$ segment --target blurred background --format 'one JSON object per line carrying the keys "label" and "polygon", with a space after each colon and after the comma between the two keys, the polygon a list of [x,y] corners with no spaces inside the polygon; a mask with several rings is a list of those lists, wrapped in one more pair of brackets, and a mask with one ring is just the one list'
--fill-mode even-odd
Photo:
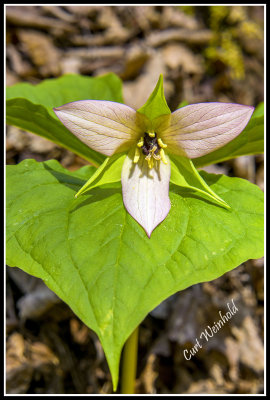
{"label": "blurred background", "polygon": [[[122,79],[125,103],[136,109],[142,106],[154,88],[161,72],[164,77],[165,97],[173,112],[183,100],[192,103],[211,101],[230,102],[256,106],[264,100],[264,6],[53,6],[6,6],[6,82],[8,86],[21,82],[38,83],[44,79],[55,78],[67,73],[77,73],[90,76],[98,76],[112,71]],[[263,335],[264,324],[263,313],[264,298],[263,259],[249,261],[214,281],[193,286],[169,298],[147,316],[140,327],[137,393],[162,394],[263,393],[263,374],[264,368]],[[81,322],[64,303],[39,280],[16,268],[7,268],[6,331],[7,335],[6,358],[6,389],[8,394],[87,394],[112,393],[110,375],[102,348],[96,335]],[[7,126],[6,155],[7,164],[16,164],[27,158],[43,161],[53,158],[70,170],[76,170],[88,162],[53,143],[12,126]],[[242,157],[204,168],[209,172],[244,178],[264,189],[264,155]],[[228,312],[227,304],[232,298],[239,311],[189,361],[184,358],[183,350],[192,348],[203,330],[220,319],[219,312]]]}

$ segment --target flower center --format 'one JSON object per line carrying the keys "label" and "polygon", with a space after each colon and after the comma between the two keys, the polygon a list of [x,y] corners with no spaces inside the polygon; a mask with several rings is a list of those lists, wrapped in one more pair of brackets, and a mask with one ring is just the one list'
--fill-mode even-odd
{"label": "flower center", "polygon": [[145,132],[143,137],[141,137],[137,144],[133,161],[135,164],[139,161],[141,154],[145,155],[145,159],[148,163],[149,169],[153,168],[154,164],[154,160],[158,161],[162,160],[164,164],[167,164],[167,161],[165,157],[164,149],[168,146],[163,143],[162,139],[156,137],[156,133],[149,133]]}

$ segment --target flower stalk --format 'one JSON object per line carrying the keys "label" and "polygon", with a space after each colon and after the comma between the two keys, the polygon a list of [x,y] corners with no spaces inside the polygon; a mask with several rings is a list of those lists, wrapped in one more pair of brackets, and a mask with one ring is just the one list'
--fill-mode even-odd
{"label": "flower stalk", "polygon": [[135,384],[137,364],[138,339],[139,326],[138,326],[127,340],[124,347],[123,354],[122,362],[121,385],[121,394],[135,394]]}

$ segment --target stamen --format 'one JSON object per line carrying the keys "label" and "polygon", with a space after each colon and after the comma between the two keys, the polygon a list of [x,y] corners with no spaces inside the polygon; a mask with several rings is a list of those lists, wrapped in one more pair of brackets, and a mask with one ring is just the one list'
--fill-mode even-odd
{"label": "stamen", "polygon": [[165,154],[163,148],[161,148],[160,151],[160,155],[161,159],[166,166],[168,163],[165,157]]}
{"label": "stamen", "polygon": [[135,152],[134,158],[133,161],[134,163],[138,163],[138,162],[140,158],[140,152],[139,148],[136,147]]}
{"label": "stamen", "polygon": [[153,155],[154,159],[159,160],[161,160],[161,156],[160,155],[156,155],[155,152]]}
{"label": "stamen", "polygon": [[165,154],[163,149],[167,147],[163,142],[161,138],[157,138],[155,132],[145,132],[144,137],[141,137],[137,144],[133,161],[134,163],[138,163],[141,155],[142,154],[146,156],[145,159],[147,161],[149,169],[154,168],[155,160],[158,161],[162,160],[163,164],[168,164]]}
{"label": "stamen", "polygon": [[137,145],[140,149],[143,145],[144,143],[144,140],[142,136],[137,144]]}
{"label": "stamen", "polygon": [[158,148],[155,144],[151,150],[150,150],[152,154],[153,156],[153,154],[157,149]]}
{"label": "stamen", "polygon": [[157,141],[158,141],[158,145],[162,148],[166,148],[167,146],[167,144],[164,144],[161,138],[158,138]]}
{"label": "stamen", "polygon": [[149,159],[148,156],[144,159],[146,159],[148,163],[148,166],[151,170],[153,168],[154,162],[153,157],[152,159],[151,155]]}

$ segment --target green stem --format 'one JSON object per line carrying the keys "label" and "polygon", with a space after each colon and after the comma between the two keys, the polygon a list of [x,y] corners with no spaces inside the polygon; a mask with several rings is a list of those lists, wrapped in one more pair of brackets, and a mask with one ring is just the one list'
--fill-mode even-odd
{"label": "green stem", "polygon": [[139,325],[131,335],[126,342],[124,348],[122,362],[121,385],[121,394],[135,394],[135,383],[137,364],[138,337]]}

